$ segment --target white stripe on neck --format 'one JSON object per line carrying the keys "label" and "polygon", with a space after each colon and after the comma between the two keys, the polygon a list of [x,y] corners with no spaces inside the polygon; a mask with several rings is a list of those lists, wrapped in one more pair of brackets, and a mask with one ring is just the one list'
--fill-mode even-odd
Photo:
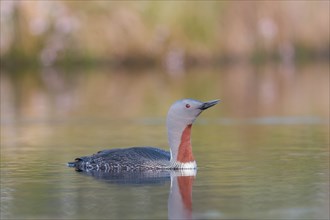
{"label": "white stripe on neck", "polygon": [[184,163],[176,162],[172,163],[171,168],[178,169],[195,169],[197,168],[197,164],[196,161],[191,161],[193,162],[188,162]]}

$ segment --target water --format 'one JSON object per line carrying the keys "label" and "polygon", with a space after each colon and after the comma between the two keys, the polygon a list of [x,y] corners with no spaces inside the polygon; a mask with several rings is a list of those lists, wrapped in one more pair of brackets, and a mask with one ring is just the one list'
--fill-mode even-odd
{"label": "water", "polygon": [[[246,69],[224,70],[204,70],[203,74],[192,72],[177,76],[147,72],[134,74],[105,70],[97,70],[68,74],[60,70],[46,70],[42,72],[13,74],[6,72],[1,74],[1,219],[43,219],[47,218],[62,219],[164,219],[181,217],[199,219],[327,219],[329,215],[329,97],[328,92],[329,84],[327,68],[315,66],[294,70],[269,66],[265,74]],[[224,101],[203,113],[193,126],[192,135],[193,150],[198,166],[197,173],[178,173],[110,175],[104,174],[85,175],[65,166],[77,156],[89,155],[106,148],[116,147],[152,145],[167,149],[165,122],[166,113],[170,104],[180,97],[194,97],[204,100],[219,98]],[[268,94],[260,94],[261,90]]]}

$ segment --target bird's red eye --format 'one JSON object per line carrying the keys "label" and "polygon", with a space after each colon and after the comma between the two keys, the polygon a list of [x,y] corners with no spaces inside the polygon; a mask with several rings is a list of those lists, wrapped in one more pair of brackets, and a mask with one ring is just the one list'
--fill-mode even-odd
{"label": "bird's red eye", "polygon": [[190,108],[190,105],[188,104],[186,104],[186,108]]}

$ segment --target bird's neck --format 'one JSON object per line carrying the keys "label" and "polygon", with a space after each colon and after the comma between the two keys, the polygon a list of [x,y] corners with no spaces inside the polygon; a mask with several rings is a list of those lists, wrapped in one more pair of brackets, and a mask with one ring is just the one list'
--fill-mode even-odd
{"label": "bird's neck", "polygon": [[181,135],[181,139],[178,150],[176,159],[178,162],[185,163],[194,161],[193,152],[192,154],[191,137],[191,129],[192,125],[190,124],[186,126]]}
{"label": "bird's neck", "polygon": [[169,121],[168,125],[168,137],[171,153],[171,162],[187,168],[195,168],[196,165],[192,150],[191,141],[191,130],[192,124],[186,125],[180,124],[179,122],[173,121]]}

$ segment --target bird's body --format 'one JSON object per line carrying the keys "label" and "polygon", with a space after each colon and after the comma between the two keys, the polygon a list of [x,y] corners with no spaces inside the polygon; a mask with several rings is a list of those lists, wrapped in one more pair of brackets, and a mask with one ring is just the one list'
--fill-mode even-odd
{"label": "bird's body", "polygon": [[154,147],[140,147],[122,148],[99,151],[99,152],[90,156],[87,156],[76,158],[75,162],[69,162],[68,165],[81,171],[96,170],[111,172],[112,171],[144,170],[167,169],[195,169],[197,165],[192,153],[191,140],[191,127],[194,121],[202,111],[218,103],[218,100],[207,102],[202,102],[191,99],[184,99],[178,101],[172,105],[168,113],[167,119],[168,137],[170,148],[170,152]]}
{"label": "bird's body", "polygon": [[77,158],[75,163],[75,167],[80,170],[92,170],[113,171],[117,171],[124,170],[122,171],[136,170],[161,169],[166,167],[170,167],[170,152],[158,148],[152,147],[133,147],[129,148],[121,148],[106,150],[101,151],[91,156],[88,156]]}

